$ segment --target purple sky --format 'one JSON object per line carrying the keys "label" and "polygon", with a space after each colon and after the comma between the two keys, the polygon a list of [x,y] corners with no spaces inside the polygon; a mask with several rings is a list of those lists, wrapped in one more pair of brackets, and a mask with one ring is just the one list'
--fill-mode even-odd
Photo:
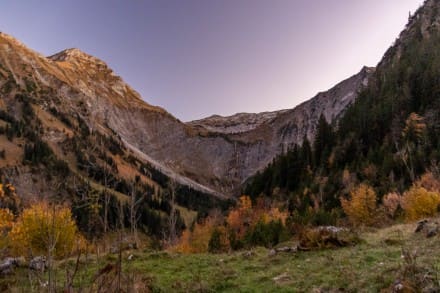
{"label": "purple sky", "polygon": [[214,114],[228,115],[238,112],[258,112],[292,107],[358,72],[363,65],[374,66],[396,38],[407,22],[409,11],[414,12],[421,4],[423,0],[162,0],[150,1],[82,0],[32,1],[0,0],[0,30],[16,37],[30,47],[48,56],[66,48],[75,47],[104,60],[151,104],[162,106],[183,121],[201,118]]}

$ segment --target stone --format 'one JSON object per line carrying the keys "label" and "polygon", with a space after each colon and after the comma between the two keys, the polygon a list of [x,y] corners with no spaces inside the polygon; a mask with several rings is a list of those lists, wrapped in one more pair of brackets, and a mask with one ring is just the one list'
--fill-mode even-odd
{"label": "stone", "polygon": [[5,275],[13,273],[14,268],[22,266],[24,263],[24,258],[18,257],[20,258],[15,258],[9,257],[5,259],[0,263],[0,275]]}
{"label": "stone", "polygon": [[42,256],[36,256],[38,257],[34,257],[29,263],[29,268],[36,271],[40,271],[44,272],[47,267],[47,264],[46,257]]}
{"label": "stone", "polygon": [[438,227],[433,227],[429,228],[429,229],[426,234],[426,237],[429,238],[436,236],[438,233]]}
{"label": "stone", "polygon": [[428,222],[429,221],[425,219],[423,220],[418,222],[417,225],[415,232],[416,233],[418,233],[422,231],[425,227]]}

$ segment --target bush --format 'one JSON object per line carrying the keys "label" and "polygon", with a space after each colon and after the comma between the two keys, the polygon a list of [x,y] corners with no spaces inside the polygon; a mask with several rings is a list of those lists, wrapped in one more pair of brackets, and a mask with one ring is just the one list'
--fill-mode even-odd
{"label": "bush", "polygon": [[351,191],[349,199],[341,198],[341,204],[344,211],[353,225],[371,225],[375,223],[376,213],[377,209],[376,198],[376,194],[372,187],[366,184],[361,184]]}
{"label": "bush", "polygon": [[84,241],[78,233],[76,225],[72,217],[70,209],[64,206],[52,206],[45,203],[38,203],[24,210],[13,227],[9,234],[13,250],[18,254],[23,255],[29,252],[34,255],[51,255],[57,257],[63,257],[69,255],[76,248],[78,243]]}
{"label": "bush", "polygon": [[399,194],[395,192],[392,192],[385,195],[382,200],[383,205],[385,213],[392,219],[395,219],[399,208],[401,205],[402,198]]}
{"label": "bush", "polygon": [[259,246],[272,247],[278,244],[282,237],[284,230],[285,230],[281,220],[273,220],[267,223],[260,220],[246,236],[246,244],[253,246]]}
{"label": "bush", "polygon": [[408,220],[416,220],[421,218],[434,216],[437,212],[440,201],[440,197],[439,193],[435,192],[427,191],[424,187],[412,186],[409,190],[405,192],[402,198],[402,207]]}
{"label": "bush", "polygon": [[229,249],[229,241],[226,229],[225,228],[225,227],[220,226],[222,227],[215,227],[213,231],[212,232],[210,240],[208,246],[208,251],[211,253],[220,253],[227,252]]}
{"label": "bush", "polygon": [[0,208],[0,249],[3,249],[7,247],[8,243],[8,241],[7,234],[12,227],[14,216],[12,212],[8,209],[4,209]]}

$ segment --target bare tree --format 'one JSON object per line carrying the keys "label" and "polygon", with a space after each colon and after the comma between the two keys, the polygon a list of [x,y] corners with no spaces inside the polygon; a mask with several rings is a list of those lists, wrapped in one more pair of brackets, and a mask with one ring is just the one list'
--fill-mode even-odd
{"label": "bare tree", "polygon": [[143,199],[142,197],[136,198],[137,196],[137,187],[140,181],[140,177],[136,176],[134,182],[133,180],[130,196],[130,222],[131,234],[136,244],[137,245],[138,245],[137,224],[139,220],[138,210],[141,203],[142,203]]}

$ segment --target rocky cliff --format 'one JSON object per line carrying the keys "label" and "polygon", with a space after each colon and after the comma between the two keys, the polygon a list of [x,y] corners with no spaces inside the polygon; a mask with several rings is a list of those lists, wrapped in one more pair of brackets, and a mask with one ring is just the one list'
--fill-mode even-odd
{"label": "rocky cliff", "polygon": [[[215,116],[186,124],[178,120],[163,109],[148,104],[102,61],[77,49],[68,49],[47,58],[27,48],[13,37],[0,33],[0,85],[2,89],[1,104],[15,115],[19,115],[14,99],[15,94],[20,91],[27,91],[32,97],[37,109],[43,113],[54,111],[70,117],[80,117],[90,130],[109,135],[116,135],[132,153],[143,160],[147,161],[167,176],[172,177],[183,184],[189,185],[199,190],[220,196],[229,195],[246,179],[260,169],[266,166],[275,156],[293,144],[301,142],[304,136],[312,139],[319,116],[323,114],[329,122],[335,122],[350,103],[356,99],[358,91],[368,82],[368,78],[375,69],[363,68],[361,72],[293,109],[256,114],[238,114],[231,117]],[[52,131],[43,138],[53,142],[60,142],[68,138],[66,132],[59,128]]]}

